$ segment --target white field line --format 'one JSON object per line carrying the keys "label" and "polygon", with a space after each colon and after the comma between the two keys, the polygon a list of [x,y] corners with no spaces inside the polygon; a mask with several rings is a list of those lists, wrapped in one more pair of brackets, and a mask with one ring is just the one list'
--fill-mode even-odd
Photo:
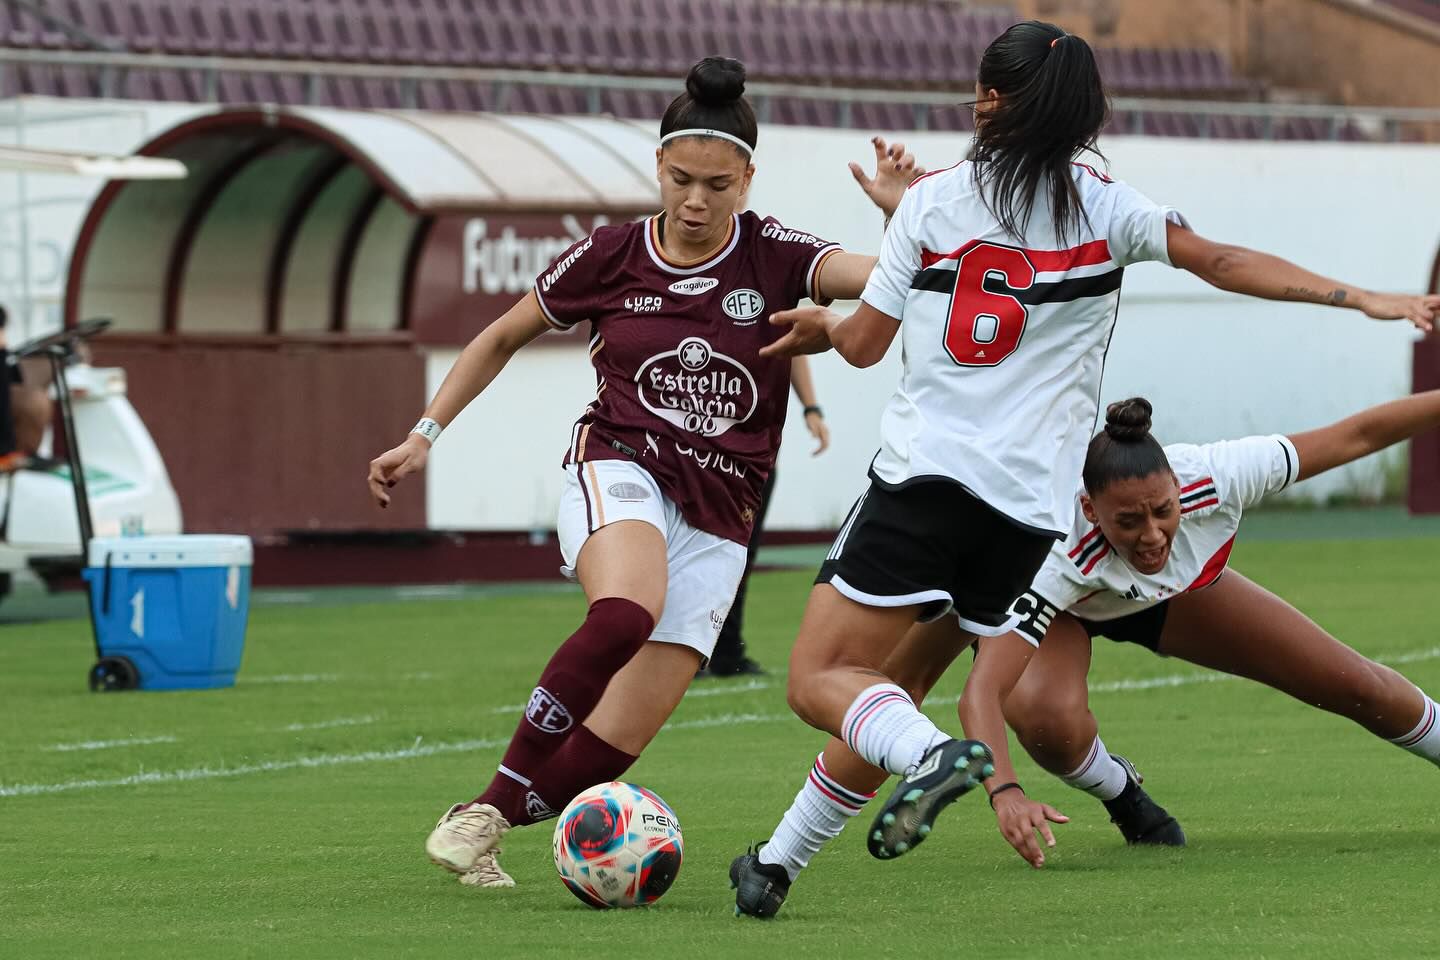
{"label": "white field line", "polygon": [[267,590],[262,593],[252,594],[251,605],[309,604],[317,598],[314,593],[305,591],[287,591]]}
{"label": "white field line", "polygon": [[[342,673],[301,673],[294,674],[254,675],[242,674],[240,680],[242,684],[326,684],[337,683],[342,680]],[[440,679],[446,675],[432,671],[417,671],[398,675],[398,679],[427,681]],[[378,675],[351,675],[352,679],[370,679]]]}
{"label": "white field line", "polygon": [[[701,698],[749,693],[768,689],[773,685],[770,681],[753,679],[742,684],[727,686],[714,686],[692,687],[685,695],[684,699]],[[523,710],[528,704],[511,704],[491,708],[488,712],[493,715],[512,714]]]}
{"label": "white field line", "polygon": [[[1104,693],[1127,692],[1240,679],[1232,675],[1214,672],[1196,673],[1192,672],[1139,679],[1129,679],[1091,684],[1089,688],[1092,693]],[[1389,665],[1416,663],[1440,658],[1440,645],[1423,650],[1396,654],[1378,655],[1372,658],[1379,663]]]}
{"label": "white field line", "polygon": [[[0,785],[0,799],[51,794],[74,791],[231,778],[298,769],[313,769],[360,764],[388,762],[494,749],[505,746],[509,739],[477,739],[426,744],[418,737],[410,747],[395,749],[300,757],[229,767],[204,766],[171,770],[143,771],[119,778],[60,781],[55,783]],[[728,714],[666,724],[666,730],[700,729],[710,727],[773,722],[791,719],[788,714],[746,714]]]}
{"label": "white field line", "polygon": [[[411,759],[445,754],[493,749],[508,744],[508,739],[471,740],[425,745],[418,737],[414,745],[402,749],[304,757],[231,767],[203,767],[164,771],[143,772],[120,778],[64,781],[47,784],[0,785],[0,799],[84,790],[237,777],[302,768],[316,768]],[[1092,692],[1128,692],[1236,679],[1219,673],[1186,673],[1139,679],[1114,681],[1093,685]],[[722,715],[666,724],[666,730],[699,729],[718,726],[782,721],[790,718],[788,714],[745,714]],[[1440,658],[1440,645],[1425,650],[1374,657],[1378,662],[1392,664],[1414,663]],[[746,692],[749,688],[758,689],[766,681],[753,681],[744,687],[724,688],[725,692]],[[943,699],[944,694],[935,694],[927,707]],[[520,710],[524,705],[516,705],[503,710]]]}
{"label": "white field line", "polygon": [[449,585],[427,585],[393,588],[391,596],[401,599],[450,598],[463,596],[468,588],[461,584],[451,584]]}
{"label": "white field line", "polygon": [[164,743],[176,743],[178,738],[168,735],[161,736],[128,738],[108,740],[98,740],[56,744],[42,747],[42,751],[63,752],[86,751]]}
{"label": "white field line", "polygon": [[279,728],[283,732],[296,732],[354,726],[368,725],[376,721],[378,717],[371,715],[356,717],[345,717],[311,723],[295,723]]}

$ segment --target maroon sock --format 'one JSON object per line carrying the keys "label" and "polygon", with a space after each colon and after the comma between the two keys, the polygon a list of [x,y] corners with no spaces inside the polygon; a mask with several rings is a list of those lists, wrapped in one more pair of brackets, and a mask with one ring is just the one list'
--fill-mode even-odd
{"label": "maroon sock", "polygon": [[543,819],[543,802],[537,806],[531,786],[535,775],[576,731],[598,703],[611,678],[624,667],[649,637],[655,621],[643,607],[625,598],[603,598],[594,602],[580,628],[553,654],[529,700],[494,779],[475,802],[493,804],[513,824]]}
{"label": "maroon sock", "polygon": [[630,768],[637,758],[610,745],[582,724],[540,770],[534,779],[530,793],[547,808],[537,819],[544,819],[558,815],[575,796],[592,786],[618,779]]}

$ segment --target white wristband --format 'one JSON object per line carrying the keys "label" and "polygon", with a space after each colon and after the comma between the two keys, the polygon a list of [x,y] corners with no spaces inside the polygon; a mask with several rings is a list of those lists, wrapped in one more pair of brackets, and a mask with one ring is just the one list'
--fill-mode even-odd
{"label": "white wristband", "polygon": [[415,434],[419,434],[426,439],[433,445],[439,437],[443,429],[441,425],[435,420],[430,418],[421,418],[409,433]]}

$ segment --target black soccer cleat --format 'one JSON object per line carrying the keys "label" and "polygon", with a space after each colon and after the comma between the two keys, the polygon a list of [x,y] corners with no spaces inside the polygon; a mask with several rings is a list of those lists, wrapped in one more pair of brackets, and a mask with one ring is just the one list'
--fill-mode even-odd
{"label": "black soccer cleat", "polygon": [[993,756],[988,746],[979,741],[950,739],[929,750],[914,773],[902,779],[872,824],[867,843],[871,855],[879,859],[891,859],[910,851],[928,836],[939,813],[948,805],[977,786],[994,773]]}
{"label": "black soccer cleat", "polygon": [[763,919],[773,918],[786,899],[792,882],[785,868],[778,864],[763,864],[758,860],[758,845],[732,861],[729,873],[732,889],[736,890],[736,916],[745,915]]}
{"label": "black soccer cleat", "polygon": [[1127,784],[1120,796],[1103,804],[1129,845],[1145,845],[1183,847],[1187,844],[1184,831],[1175,819],[1141,788],[1142,777],[1131,762],[1122,757],[1111,754],[1112,758],[1124,768],[1127,776]]}

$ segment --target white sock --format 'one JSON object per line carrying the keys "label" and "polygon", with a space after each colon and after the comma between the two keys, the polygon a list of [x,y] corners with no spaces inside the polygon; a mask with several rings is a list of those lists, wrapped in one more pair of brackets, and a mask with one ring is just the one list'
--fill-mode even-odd
{"label": "white sock", "polygon": [[1437,720],[1440,710],[1432,699],[1422,693],[1425,702],[1420,719],[1415,728],[1405,735],[1390,741],[1410,752],[1440,766],[1440,724]]}
{"label": "white sock", "polygon": [[792,881],[824,844],[838,835],[848,821],[860,812],[866,802],[874,797],[874,793],[862,794],[840,785],[825,771],[822,754],[817,760],[805,782],[770,839],[759,851],[758,858],[761,863],[782,865]]}
{"label": "white sock", "polygon": [[1125,768],[1111,757],[1098,735],[1092,745],[1085,761],[1075,770],[1061,777],[1064,782],[1103,801],[1115,799],[1124,791],[1128,780]]}
{"label": "white sock", "polygon": [[916,708],[906,692],[894,683],[875,684],[861,692],[846,712],[842,724],[842,740],[858,755],[870,763],[898,775],[905,775],[919,764],[925,753],[933,746],[950,738]]}

